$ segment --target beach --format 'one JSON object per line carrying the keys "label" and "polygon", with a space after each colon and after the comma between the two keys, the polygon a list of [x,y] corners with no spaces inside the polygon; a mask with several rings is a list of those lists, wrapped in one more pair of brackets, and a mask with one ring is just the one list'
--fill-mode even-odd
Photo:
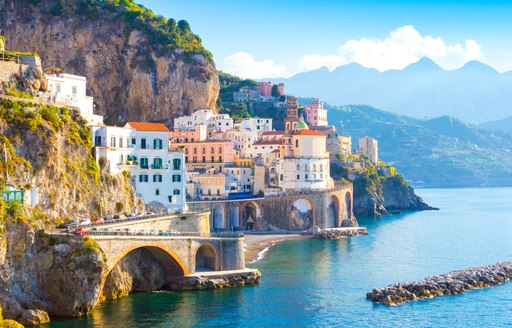
{"label": "beach", "polygon": [[249,234],[250,235],[245,235],[244,245],[245,253],[245,259],[246,263],[256,262],[262,259],[270,248],[277,243],[287,240],[298,239],[302,239],[309,238],[310,236],[298,234],[257,234],[253,235]]}

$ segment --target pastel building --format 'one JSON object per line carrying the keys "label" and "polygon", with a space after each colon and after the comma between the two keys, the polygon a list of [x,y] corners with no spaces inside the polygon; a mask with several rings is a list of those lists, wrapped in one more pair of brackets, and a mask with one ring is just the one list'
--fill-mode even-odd
{"label": "pastel building", "polygon": [[93,111],[94,107],[93,97],[87,96],[86,94],[87,78],[82,76],[61,73],[63,74],[47,74],[45,75],[48,81],[49,100],[50,102],[60,106],[64,106],[77,107],[80,111],[81,116],[87,120],[89,125],[94,125],[103,124],[103,116],[95,115]]}
{"label": "pastel building", "polygon": [[350,136],[341,136],[334,126],[311,126],[310,129],[321,133],[326,135],[326,147],[329,152],[331,157],[335,157],[339,153],[346,158],[351,154],[352,142]]}
{"label": "pastel building", "polygon": [[146,203],[157,201],[171,210],[186,211],[186,175],[185,158],[183,152],[173,152],[168,150],[168,139],[169,131],[166,126],[160,123],[128,122],[124,127],[102,126],[93,127],[93,135],[97,161],[99,165],[107,165],[110,173],[115,174],[126,170],[130,173],[132,182],[138,195],[142,197]]}
{"label": "pastel building", "polygon": [[304,105],[304,110],[306,115],[306,119],[307,123],[311,126],[328,126],[327,115],[327,111],[324,107],[324,103],[317,98],[313,98],[312,103]]}
{"label": "pastel building", "polygon": [[376,164],[378,161],[378,141],[375,139],[374,139],[367,136],[360,138],[358,141],[358,152],[361,154],[368,156],[368,157],[372,163]]}
{"label": "pastel building", "polygon": [[187,182],[188,193],[191,199],[208,200],[212,200],[226,198],[227,193],[225,187],[226,181],[226,177],[224,174],[216,172],[214,169],[209,169],[202,172],[189,172],[188,175],[188,184]]}
{"label": "pastel building", "polygon": [[216,130],[225,131],[229,130],[233,128],[233,121],[228,114],[214,114],[212,110],[208,109],[203,109],[196,111],[189,116],[185,116],[174,119],[174,130],[195,130],[197,125],[202,125],[206,126],[207,130],[212,131]]}
{"label": "pastel building", "polygon": [[206,140],[208,135],[206,126],[197,123],[194,130],[184,129],[177,129],[169,132],[169,143],[178,143],[197,142]]}
{"label": "pastel building", "polygon": [[269,97],[272,96],[272,91],[273,83],[269,82],[260,82],[259,87],[261,96],[265,97]]}
{"label": "pastel building", "polygon": [[203,167],[207,164],[212,167],[221,168],[227,163],[232,163],[234,159],[233,142],[225,141],[206,140],[199,142],[170,143],[170,149],[174,151],[178,151],[183,153],[187,165],[192,169],[195,167]]}

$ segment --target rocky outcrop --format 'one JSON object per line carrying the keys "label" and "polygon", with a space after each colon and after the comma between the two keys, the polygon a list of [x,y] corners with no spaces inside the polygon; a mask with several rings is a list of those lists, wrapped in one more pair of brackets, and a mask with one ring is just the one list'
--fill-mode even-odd
{"label": "rocky outcrop", "polygon": [[413,188],[399,179],[391,177],[383,180],[382,187],[384,197],[384,206],[388,211],[403,210],[432,210],[437,209],[430,206],[423,201],[422,198],[416,195]]}
{"label": "rocky outcrop", "polygon": [[437,276],[433,276],[420,281],[410,282],[390,285],[386,287],[373,289],[374,290],[365,296],[376,303],[381,303],[387,305],[398,305],[409,301],[446,295],[453,295],[460,294],[473,289],[488,287],[501,284],[512,279],[512,262],[508,261],[486,266],[469,268],[467,269],[454,271]]}
{"label": "rocky outcrop", "polygon": [[59,67],[64,72],[86,76],[88,80],[88,93],[95,97],[96,112],[106,117],[108,123],[120,123],[129,120],[151,121],[155,120],[166,121],[201,108],[214,109],[220,87],[217,72],[213,61],[200,54],[189,54],[180,49],[163,53],[147,33],[135,29],[117,18],[117,13],[106,10],[100,10],[95,19],[81,14],[68,15],[64,13],[57,15],[51,11],[59,2],[54,0],[26,1],[0,0],[0,27],[10,48],[38,52],[47,67]]}
{"label": "rocky outcrop", "polygon": [[261,276],[261,273],[257,270],[249,269],[243,272],[227,274],[221,274],[217,276],[201,276],[200,274],[191,276],[179,277],[172,280],[167,287],[168,290],[194,290],[215,289],[238,286],[258,284]]}
{"label": "rocky outcrop", "polygon": [[329,240],[338,239],[345,237],[357,236],[360,235],[368,235],[368,230],[364,227],[355,227],[353,228],[339,228],[325,229],[321,230],[314,234],[314,238],[317,239]]}

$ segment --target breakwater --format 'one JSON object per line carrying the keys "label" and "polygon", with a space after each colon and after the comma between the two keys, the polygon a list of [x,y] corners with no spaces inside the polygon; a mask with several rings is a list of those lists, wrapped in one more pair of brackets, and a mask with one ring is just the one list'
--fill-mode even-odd
{"label": "breakwater", "polygon": [[420,281],[416,281],[389,285],[383,288],[376,288],[365,296],[374,302],[390,306],[397,305],[410,301],[446,295],[453,295],[460,294],[473,289],[489,287],[501,284],[512,279],[512,261],[506,261],[487,266],[476,267],[453,271],[440,275],[429,277]]}
{"label": "breakwater", "polygon": [[329,240],[334,239],[339,239],[345,237],[355,236],[360,235],[368,235],[368,230],[364,227],[349,227],[345,228],[337,228],[325,229],[321,230],[314,234],[314,238],[319,239]]}

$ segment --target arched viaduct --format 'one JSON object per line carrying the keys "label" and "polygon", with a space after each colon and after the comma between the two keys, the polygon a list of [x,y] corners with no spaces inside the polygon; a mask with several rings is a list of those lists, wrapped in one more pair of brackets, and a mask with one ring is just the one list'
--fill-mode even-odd
{"label": "arched viaduct", "polygon": [[198,210],[210,210],[210,227],[211,231],[240,230],[266,230],[270,227],[285,230],[302,231],[317,227],[324,229],[329,228],[358,226],[357,221],[353,214],[353,193],[352,184],[342,184],[328,190],[295,192],[277,196],[235,200],[193,201],[188,203],[189,209],[193,211]]}

